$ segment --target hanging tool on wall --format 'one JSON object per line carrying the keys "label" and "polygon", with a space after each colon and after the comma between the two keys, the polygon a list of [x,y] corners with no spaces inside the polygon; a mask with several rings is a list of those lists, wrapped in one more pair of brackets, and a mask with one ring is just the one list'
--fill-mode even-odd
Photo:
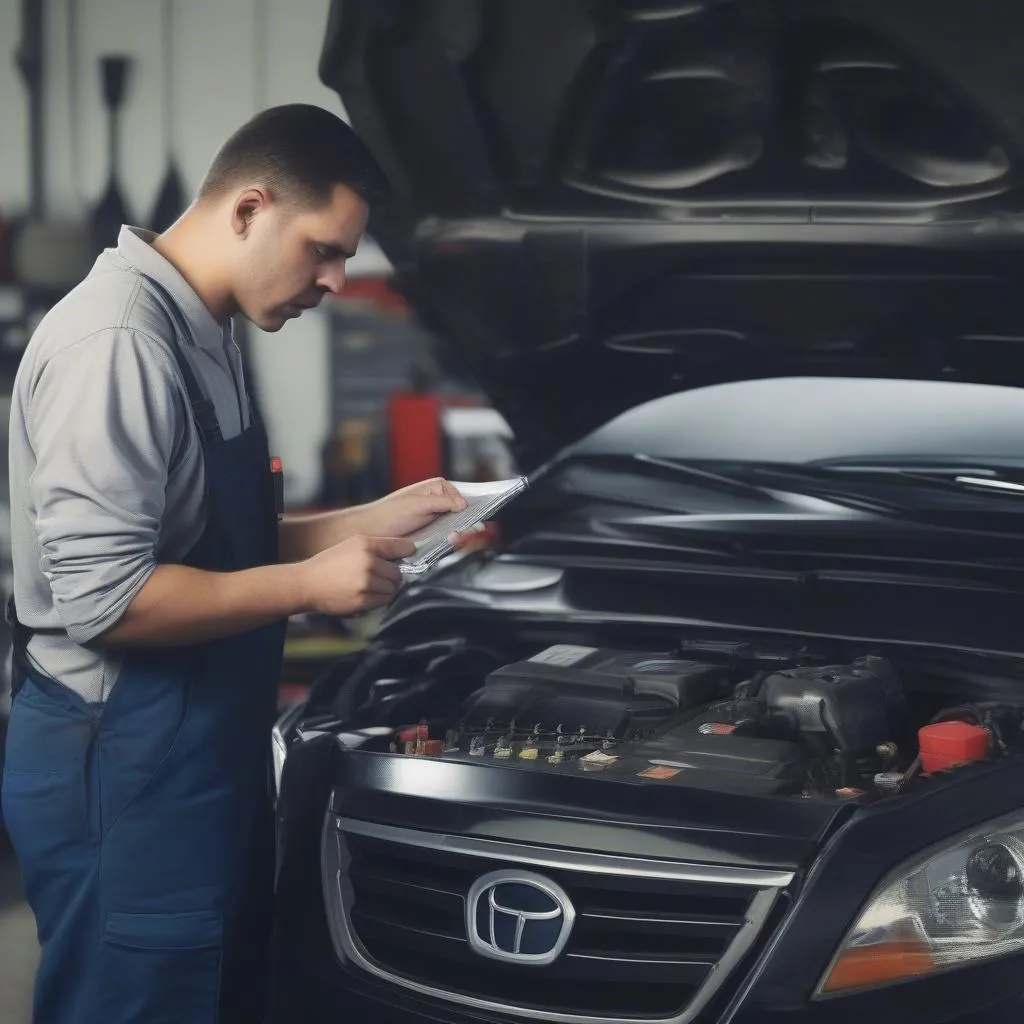
{"label": "hanging tool on wall", "polygon": [[[48,214],[46,200],[44,81],[47,68],[45,54],[46,26],[44,22],[45,5],[36,0],[23,0],[21,10],[21,37],[15,53],[15,64],[25,84],[28,101],[29,204],[27,211],[10,226],[11,268],[16,281],[46,302],[52,301],[77,282],[88,270],[94,255],[94,245],[88,225],[75,220],[55,220]],[[68,0],[69,28],[74,10],[73,0]]]}
{"label": "hanging tool on wall", "polygon": [[120,126],[119,115],[125,94],[128,75],[132,61],[131,57],[120,55],[100,57],[102,95],[108,118],[108,181],[106,189],[93,214],[93,223],[97,244],[102,248],[116,245],[121,225],[133,222],[119,183],[118,169],[120,154]]}
{"label": "hanging tool on wall", "polygon": [[173,83],[174,79],[173,18],[173,0],[163,0],[163,23],[162,30],[163,52],[163,129],[165,138],[167,166],[150,219],[150,228],[157,233],[165,230],[178,219],[187,206],[186,191],[175,157],[174,122],[174,100]]}

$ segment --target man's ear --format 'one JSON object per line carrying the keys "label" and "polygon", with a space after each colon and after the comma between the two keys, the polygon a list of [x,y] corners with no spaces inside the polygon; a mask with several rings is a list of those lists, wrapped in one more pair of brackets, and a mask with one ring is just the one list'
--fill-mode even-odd
{"label": "man's ear", "polygon": [[269,205],[270,198],[269,194],[265,189],[258,187],[250,187],[238,195],[232,208],[232,228],[238,237],[243,238],[247,236],[257,214]]}

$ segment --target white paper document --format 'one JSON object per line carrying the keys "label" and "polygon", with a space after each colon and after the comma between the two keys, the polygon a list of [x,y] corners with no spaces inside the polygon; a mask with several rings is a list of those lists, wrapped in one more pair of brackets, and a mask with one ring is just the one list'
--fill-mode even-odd
{"label": "white paper document", "polygon": [[416,553],[399,562],[402,574],[416,576],[425,573],[454,550],[450,540],[451,535],[468,531],[478,524],[486,521],[511,500],[527,488],[528,480],[524,476],[510,479],[481,483],[452,481],[453,485],[467,501],[467,507],[459,512],[450,513],[440,517],[426,527],[408,537],[416,544]]}

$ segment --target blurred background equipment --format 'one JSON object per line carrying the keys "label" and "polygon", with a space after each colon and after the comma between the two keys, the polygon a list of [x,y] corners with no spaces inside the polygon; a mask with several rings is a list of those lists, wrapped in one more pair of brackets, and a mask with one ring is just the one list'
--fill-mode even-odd
{"label": "blurred background equipment", "polygon": [[177,220],[187,207],[186,191],[176,159],[174,126],[173,87],[175,68],[174,32],[175,24],[173,16],[174,0],[163,0],[162,51],[162,128],[165,140],[167,165],[150,219],[150,228],[159,234]]}
{"label": "blurred background equipment", "polygon": [[15,65],[24,83],[27,99],[29,189],[27,211],[19,218],[12,218],[0,227],[0,266],[6,265],[7,273],[0,273],[0,280],[13,280],[21,286],[26,300],[16,326],[26,324],[32,311],[45,306],[73,285],[87,272],[95,253],[93,237],[88,225],[74,220],[47,217],[44,105],[45,74],[47,70],[45,4],[37,0],[22,0],[21,38],[15,53]]}
{"label": "blurred background equipment", "polygon": [[122,191],[119,178],[120,152],[120,114],[132,65],[130,56],[103,56],[99,62],[103,101],[107,114],[107,142],[108,176],[106,188],[93,214],[93,224],[99,249],[115,246],[121,226],[125,224],[135,224]]}
{"label": "blurred background equipment", "polygon": [[318,504],[359,503],[435,475],[464,480],[496,480],[516,475],[511,450],[511,430],[472,382],[455,377],[444,362],[443,339],[425,328],[399,295],[390,289],[388,276],[352,278],[341,296],[328,302],[332,429],[325,449],[323,486]]}

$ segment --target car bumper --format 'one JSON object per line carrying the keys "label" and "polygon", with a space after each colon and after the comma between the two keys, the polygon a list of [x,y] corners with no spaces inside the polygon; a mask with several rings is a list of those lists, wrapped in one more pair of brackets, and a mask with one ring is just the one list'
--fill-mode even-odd
{"label": "car bumper", "polygon": [[[300,1020],[313,1024],[339,1024],[350,1019],[381,1024],[511,1024],[512,1018],[471,1011],[453,1004],[422,1000],[395,986],[384,985],[346,972],[331,954],[279,967],[280,981],[271,1022],[277,1024]],[[778,1007],[752,1006],[713,1011],[711,1015],[700,1015],[693,1024],[863,1024],[868,1020],[884,1024],[1018,1024],[1024,1020],[1024,996],[1019,994],[1001,999],[974,988],[957,975],[949,975],[954,987],[960,990],[961,997],[952,1001],[945,985],[902,986],[903,992],[891,990],[808,1005]]]}
{"label": "car bumper", "polygon": [[[881,858],[902,861],[912,846],[921,844],[922,829],[911,827],[895,835],[884,822],[869,823],[856,843],[859,857],[851,857],[836,843],[793,905],[767,926],[752,948],[723,983],[719,992],[692,1018],[691,1024],[906,1024],[1009,1024],[1024,1021],[1024,953],[884,988],[817,1001],[810,998],[841,931],[834,923],[851,921],[864,897],[887,868],[884,863],[873,865],[864,851],[879,850]],[[506,1014],[499,1009],[467,1005],[374,976],[350,961],[328,925],[323,878],[325,863],[320,832],[332,787],[331,742],[312,743],[301,758],[289,759],[279,811],[279,872],[275,966],[277,981],[272,1021],[340,1022],[350,1020],[469,1024],[524,1024],[530,1013]],[[977,795],[977,815],[993,819],[1002,809],[985,806],[993,798],[990,789]],[[529,1002],[530,968],[523,968],[523,1003]],[[856,886],[858,868],[870,874]],[[630,1008],[625,999],[618,1008],[621,1014]],[[885,846],[871,830],[881,830]],[[952,809],[964,820],[963,808]]]}

